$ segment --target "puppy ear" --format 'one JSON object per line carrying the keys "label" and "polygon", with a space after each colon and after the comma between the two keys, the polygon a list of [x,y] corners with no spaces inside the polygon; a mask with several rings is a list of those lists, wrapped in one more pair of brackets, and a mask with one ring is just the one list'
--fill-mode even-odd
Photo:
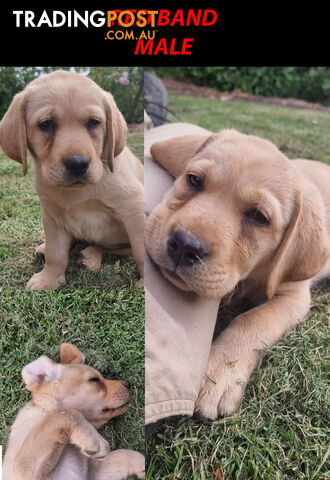
{"label": "puppy ear", "polygon": [[26,384],[26,388],[30,391],[35,391],[39,387],[45,383],[49,381],[54,379],[59,378],[60,372],[60,365],[54,362],[46,356],[41,356],[36,360],[30,363],[22,369],[22,374],[23,380]]}
{"label": "puppy ear", "polygon": [[271,266],[267,287],[267,297],[270,299],[275,295],[276,291],[281,283],[307,280],[311,278],[321,271],[329,257],[330,252],[330,248],[328,236],[321,213],[320,206],[313,192],[310,189],[305,196],[300,191],[296,193],[294,212],[289,226],[284,236]]}
{"label": "puppy ear", "polygon": [[122,152],[126,144],[127,130],[127,125],[123,116],[116,105],[112,95],[108,92],[104,92],[106,119],[106,138],[105,140],[102,158],[106,159],[111,171],[113,171],[113,159]]}
{"label": "puppy ear", "polygon": [[60,359],[61,363],[67,364],[78,363],[84,363],[85,359],[85,357],[78,349],[78,348],[71,344],[66,343],[62,343],[60,346]]}
{"label": "puppy ear", "polygon": [[152,158],[169,173],[175,177],[178,177],[184,170],[187,164],[192,158],[203,150],[217,135],[213,134],[207,137],[202,135],[188,135],[171,138],[171,139],[155,143],[151,146],[150,151]]}
{"label": "puppy ear", "polygon": [[27,99],[25,92],[21,92],[15,96],[0,124],[0,146],[10,158],[22,164],[23,170],[23,175],[25,175],[27,171],[27,140],[25,120],[25,110]]}

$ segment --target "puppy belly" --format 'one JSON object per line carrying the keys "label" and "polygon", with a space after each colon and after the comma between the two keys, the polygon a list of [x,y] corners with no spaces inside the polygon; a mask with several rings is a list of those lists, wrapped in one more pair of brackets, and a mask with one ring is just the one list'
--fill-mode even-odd
{"label": "puppy belly", "polygon": [[88,459],[81,454],[75,446],[68,445],[60,459],[49,480],[88,480]]}

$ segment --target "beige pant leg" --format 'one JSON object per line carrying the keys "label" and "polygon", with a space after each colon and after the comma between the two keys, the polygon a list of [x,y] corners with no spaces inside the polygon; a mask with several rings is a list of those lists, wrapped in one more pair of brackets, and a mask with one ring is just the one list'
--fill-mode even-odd
{"label": "beige pant leg", "polygon": [[[200,298],[193,294],[180,291],[164,279],[146,253],[145,266],[146,318],[146,395],[145,418],[146,424],[174,415],[192,415],[202,379],[207,363],[219,304],[219,300],[208,300]],[[160,202],[165,192],[171,187],[173,180],[147,156],[145,162],[145,188],[146,216]]]}

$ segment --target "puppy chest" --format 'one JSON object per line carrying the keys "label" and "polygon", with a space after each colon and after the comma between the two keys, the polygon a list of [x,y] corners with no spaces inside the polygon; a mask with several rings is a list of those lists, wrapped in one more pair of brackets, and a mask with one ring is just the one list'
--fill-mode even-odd
{"label": "puppy chest", "polygon": [[116,243],[128,242],[127,234],[123,225],[113,212],[108,209],[103,209],[96,205],[95,207],[88,205],[81,205],[67,210],[63,210],[60,215],[56,215],[56,221],[59,226],[69,232],[78,240],[82,240],[102,246],[106,247]]}

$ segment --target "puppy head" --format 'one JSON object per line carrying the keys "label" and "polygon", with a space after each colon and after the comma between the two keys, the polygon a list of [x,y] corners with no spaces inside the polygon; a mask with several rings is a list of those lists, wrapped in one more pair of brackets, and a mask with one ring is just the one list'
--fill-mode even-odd
{"label": "puppy head", "polygon": [[109,380],[104,379],[100,373],[91,367],[84,365],[84,358],[77,348],[70,344],[62,344],[60,348],[61,354],[61,362],[57,363],[45,356],[40,357],[26,366],[22,371],[22,376],[28,390],[32,392],[33,401],[44,408],[72,408],[80,412],[94,426],[99,427],[112,418],[121,414],[127,410],[130,397],[129,383],[125,382]]}
{"label": "puppy head", "polygon": [[[225,130],[206,139],[202,137],[188,138],[182,137],[152,145],[151,155],[162,165],[177,177],[172,189],[151,214],[146,224],[146,247],[153,261],[158,264],[164,276],[180,289],[193,292],[207,298],[220,298],[232,293],[240,282],[249,279],[257,286],[268,284],[267,295],[271,298],[281,282],[309,279],[322,268],[329,253],[326,234],[315,195],[308,192],[314,200],[305,201],[306,189],[302,178],[288,159],[271,143],[257,137],[244,135],[232,130]],[[316,236],[320,241],[313,244]]]}
{"label": "puppy head", "polygon": [[52,186],[75,187],[87,184],[97,184],[101,179],[105,168],[113,169],[113,160],[124,148],[126,141],[127,126],[111,95],[104,91],[88,78],[71,72],[56,71],[50,74],[40,77],[30,83],[24,91],[15,96],[8,110],[0,124],[0,145],[9,157],[23,165],[23,175],[27,170],[27,150],[29,149],[35,160],[36,168],[40,171],[43,184]]}

